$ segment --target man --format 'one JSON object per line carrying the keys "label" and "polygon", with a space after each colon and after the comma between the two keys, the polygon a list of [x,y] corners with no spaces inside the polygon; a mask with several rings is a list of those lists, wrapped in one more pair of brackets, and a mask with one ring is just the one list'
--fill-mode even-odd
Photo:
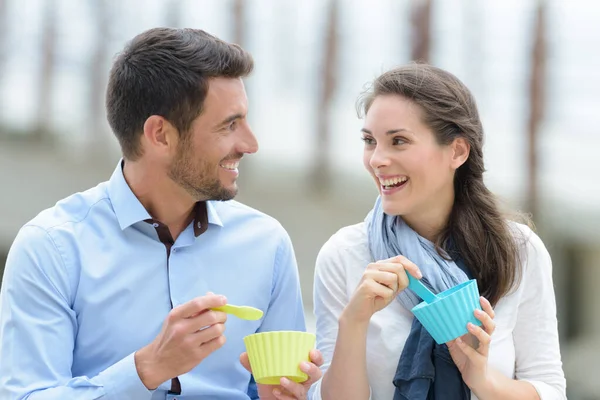
{"label": "man", "polygon": [[[26,224],[18,234],[8,256],[1,294],[0,333],[0,399],[228,399],[242,399],[259,398],[305,398],[309,386],[320,377],[321,354],[311,352],[312,362],[300,366],[310,377],[303,385],[282,379],[282,386],[257,386],[252,382],[242,337],[256,332],[278,330],[305,330],[305,325],[295,257],[288,235],[276,220],[232,200],[237,192],[238,164],[243,156],[258,151],[257,141],[247,122],[247,101],[242,79],[254,69],[252,57],[238,46],[226,43],[200,30],[163,28],[146,31],[133,39],[115,61],[110,74],[106,100],[108,120],[122,148],[123,157],[109,181],[62,200]],[[210,309],[227,303],[257,307],[266,313],[260,321],[244,321]]]}

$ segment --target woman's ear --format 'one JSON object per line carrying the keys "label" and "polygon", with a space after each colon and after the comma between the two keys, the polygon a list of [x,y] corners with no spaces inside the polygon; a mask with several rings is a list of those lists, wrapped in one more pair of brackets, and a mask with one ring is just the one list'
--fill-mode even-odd
{"label": "woman's ear", "polygon": [[452,151],[452,155],[451,164],[452,168],[456,170],[465,163],[469,156],[470,150],[470,145],[468,141],[463,137],[459,137],[453,140],[451,145]]}

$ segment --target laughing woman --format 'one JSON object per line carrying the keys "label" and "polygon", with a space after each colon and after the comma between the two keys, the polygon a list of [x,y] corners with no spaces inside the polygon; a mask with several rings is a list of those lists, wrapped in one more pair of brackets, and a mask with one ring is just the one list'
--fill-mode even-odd
{"label": "laughing woman", "polygon": [[[494,196],[484,185],[483,130],[473,95],[454,75],[434,67],[416,64],[387,71],[375,80],[370,90],[360,98],[359,107],[365,117],[362,138],[364,142],[364,164],[381,193],[364,222],[341,229],[322,248],[317,259],[314,294],[317,323],[317,345],[325,358],[323,380],[313,387],[312,399],[336,400],[369,399],[377,400],[474,399],[539,399],[546,400],[565,399],[565,381],[560,355],[550,257],[543,243],[528,226],[511,221],[499,211]],[[420,279],[436,293],[472,278],[478,281],[483,312],[474,312],[482,327],[469,324],[467,336],[439,346],[409,311],[420,300],[408,287],[406,272]]]}

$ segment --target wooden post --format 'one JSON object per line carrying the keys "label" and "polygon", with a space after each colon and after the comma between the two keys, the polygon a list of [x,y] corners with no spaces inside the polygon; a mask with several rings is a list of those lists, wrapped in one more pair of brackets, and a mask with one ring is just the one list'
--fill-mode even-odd
{"label": "wooden post", "polygon": [[3,71],[4,65],[7,59],[8,47],[8,28],[7,30],[8,22],[8,9],[7,0],[0,0],[0,77],[4,76]]}
{"label": "wooden post", "polygon": [[411,5],[412,44],[411,51],[411,57],[413,61],[428,63],[430,59],[431,27],[431,16],[432,0],[412,0]]}
{"label": "wooden post", "polygon": [[52,94],[55,68],[57,28],[56,17],[57,2],[52,0],[45,0],[44,5],[42,21],[43,25],[42,33],[42,58],[40,74],[38,97],[35,126],[33,134],[35,140],[42,141],[45,137],[46,133],[51,130],[51,118]]}
{"label": "wooden post", "polygon": [[246,29],[245,12],[245,0],[234,0],[233,5],[233,43],[243,46],[245,42]]}
{"label": "wooden post", "polygon": [[106,144],[107,123],[105,115],[105,100],[107,73],[106,66],[106,62],[108,55],[108,46],[111,33],[110,27],[111,17],[109,10],[110,5],[104,0],[93,0],[89,2],[92,9],[92,13],[95,26],[95,47],[92,56],[89,71],[89,82],[90,88],[88,102],[88,107],[90,127],[87,144],[86,156],[100,156],[105,154]]}
{"label": "wooden post", "polygon": [[534,33],[534,42],[532,54],[529,89],[530,111],[528,121],[528,172],[527,195],[527,210],[532,214],[534,221],[538,216],[538,209],[539,205],[538,192],[538,164],[537,149],[539,129],[544,115],[545,93],[546,57],[547,47],[545,35],[545,23],[546,5],[544,0],[538,0],[536,14]]}
{"label": "wooden post", "polygon": [[314,156],[312,165],[311,182],[315,191],[321,193],[326,190],[331,181],[331,166],[329,162],[331,147],[331,133],[329,125],[329,120],[332,113],[332,108],[333,97],[335,93],[338,55],[338,24],[339,4],[338,0],[331,0],[329,5],[323,61],[321,69],[321,77],[320,96],[317,104],[318,108],[317,113],[317,134],[315,139]]}

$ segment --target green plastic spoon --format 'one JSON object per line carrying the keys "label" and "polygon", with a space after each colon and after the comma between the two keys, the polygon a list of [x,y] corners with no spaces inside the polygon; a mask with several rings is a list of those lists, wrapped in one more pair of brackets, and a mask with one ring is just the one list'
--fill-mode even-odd
{"label": "green plastic spoon", "polygon": [[211,308],[213,309],[211,310],[224,312],[235,316],[241,319],[248,320],[258,320],[263,317],[263,312],[259,309],[253,307],[247,306],[239,306],[228,304],[220,307]]}

